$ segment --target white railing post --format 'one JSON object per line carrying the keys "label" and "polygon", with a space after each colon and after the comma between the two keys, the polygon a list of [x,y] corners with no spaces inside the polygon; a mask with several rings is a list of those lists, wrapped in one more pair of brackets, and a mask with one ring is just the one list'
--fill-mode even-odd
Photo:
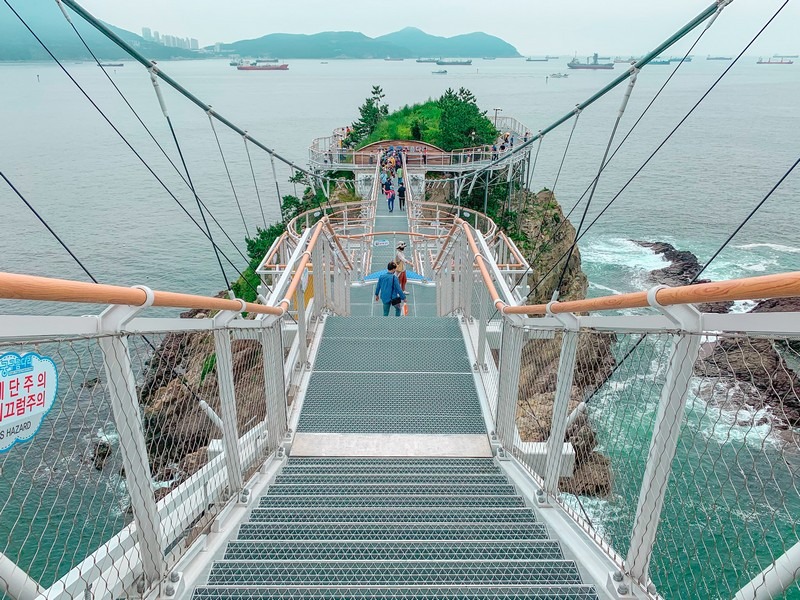
{"label": "white railing post", "polygon": [[314,302],[312,318],[317,319],[321,314],[325,304],[324,293],[324,268],[323,264],[325,251],[327,244],[323,241],[317,244],[312,252],[312,260],[313,294]]}
{"label": "white railing post", "polygon": [[749,582],[735,595],[734,600],[771,600],[780,596],[800,578],[800,542],[797,542],[782,555]]}
{"label": "white railing post", "polygon": [[502,323],[502,333],[497,403],[495,421],[495,429],[501,444],[509,453],[513,450],[516,428],[516,417],[518,400],[521,357],[525,339],[525,331],[517,322],[506,317]]}
{"label": "white railing post", "polygon": [[305,289],[301,280],[297,286],[295,294],[297,314],[297,337],[299,354],[298,359],[300,368],[304,368],[308,362],[307,334],[306,325]]}
{"label": "white railing post", "polygon": [[262,355],[264,364],[264,381],[267,406],[267,414],[269,442],[270,451],[276,449],[281,443],[287,427],[287,407],[286,388],[284,376],[284,352],[280,319],[276,319],[271,322],[266,322],[261,334]]}
{"label": "white railing post", "polygon": [[149,288],[139,287],[146,292],[146,302],[142,307],[113,306],[105,310],[100,317],[100,329],[110,334],[99,338],[99,343],[102,353],[112,413],[116,426],[125,472],[125,480],[135,524],[146,589],[162,581],[165,574],[164,543],[156,504],[135,379],[132,367],[128,341],[120,332],[123,325],[142,309],[152,305],[155,296]]}
{"label": "white railing post", "polygon": [[222,421],[223,444],[225,455],[225,460],[231,493],[235,493],[243,489],[243,480],[241,462],[238,442],[239,438],[230,331],[227,327],[228,323],[237,317],[239,313],[228,311],[223,311],[214,316],[214,330],[213,334],[216,354],[216,369],[220,398],[220,416]]}
{"label": "white railing post", "polygon": [[573,382],[577,353],[579,319],[570,313],[555,315],[565,326],[562,339],[561,350],[557,375],[557,382],[553,405],[553,411],[549,437],[547,441],[546,452],[545,481],[544,490],[548,496],[555,496],[558,491],[558,486],[563,458],[563,448],[567,425],[569,404]]}
{"label": "white railing post", "polygon": [[682,423],[690,381],[699,352],[702,327],[702,316],[692,305],[678,305],[670,307],[661,307],[656,300],[656,292],[665,286],[660,286],[649,290],[648,299],[651,306],[658,308],[683,331],[674,335],[650,445],[646,466],[635,515],[630,544],[625,566],[630,577],[643,585],[647,585],[650,561],[657,532]]}
{"label": "white railing post", "polygon": [[481,281],[481,290],[487,295],[481,294],[479,309],[478,336],[478,341],[476,351],[476,363],[474,366],[475,369],[480,371],[484,370],[485,364],[485,353],[488,315],[488,303],[487,299],[489,294]]}
{"label": "white railing post", "polygon": [[461,258],[462,280],[462,308],[464,316],[471,317],[472,305],[472,293],[475,285],[474,274],[471,261],[467,252],[466,243],[463,238],[458,242],[459,254]]}

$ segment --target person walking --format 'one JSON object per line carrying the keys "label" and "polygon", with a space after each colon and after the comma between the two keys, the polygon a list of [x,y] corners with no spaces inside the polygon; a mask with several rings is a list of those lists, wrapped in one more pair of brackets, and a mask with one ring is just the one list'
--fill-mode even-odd
{"label": "person walking", "polygon": [[395,311],[395,316],[401,316],[401,304],[406,301],[406,296],[395,273],[397,265],[393,262],[389,262],[387,266],[387,272],[382,274],[378,279],[375,290],[375,302],[383,302],[383,316],[389,316],[390,308],[394,307]]}
{"label": "person walking", "polygon": [[406,189],[403,183],[400,183],[397,192],[397,196],[399,203],[399,207],[401,211],[405,211]]}
{"label": "person walking", "polygon": [[386,194],[387,198],[387,203],[389,212],[392,213],[394,209],[395,194],[394,190],[390,188]]}
{"label": "person walking", "polygon": [[397,275],[402,290],[405,294],[406,289],[407,277],[406,269],[409,262],[405,256],[404,251],[407,245],[403,242],[400,242],[396,248],[395,262]]}

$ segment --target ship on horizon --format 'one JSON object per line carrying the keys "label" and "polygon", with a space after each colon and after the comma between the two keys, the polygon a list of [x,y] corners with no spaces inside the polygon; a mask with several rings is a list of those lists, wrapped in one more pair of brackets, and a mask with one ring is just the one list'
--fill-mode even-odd
{"label": "ship on horizon", "polygon": [[472,64],[472,59],[440,59],[436,61],[436,65],[443,66],[468,66]]}
{"label": "ship on horizon", "polygon": [[244,71],[284,71],[288,70],[289,66],[287,63],[277,65],[273,64],[260,64],[252,63],[248,65],[241,64],[237,66],[237,70]]}
{"label": "ship on horizon", "polygon": [[607,70],[614,69],[614,62],[599,62],[598,54],[594,52],[593,56],[587,58],[585,63],[578,60],[576,55],[567,65],[569,69],[588,70]]}
{"label": "ship on horizon", "polygon": [[437,58],[425,58],[421,57],[417,59],[416,60],[417,63],[436,63],[441,59]]}
{"label": "ship on horizon", "polygon": [[794,64],[794,61],[784,57],[783,57],[778,60],[774,60],[773,58],[769,58],[765,60],[760,57],[756,64],[763,65],[789,65]]}

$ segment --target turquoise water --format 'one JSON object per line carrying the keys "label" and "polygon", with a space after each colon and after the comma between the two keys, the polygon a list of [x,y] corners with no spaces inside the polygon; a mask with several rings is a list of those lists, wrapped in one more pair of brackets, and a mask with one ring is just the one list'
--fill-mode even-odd
{"label": "turquoise water", "polygon": [[[214,294],[223,284],[208,243],[54,65],[44,64],[0,65],[2,131],[0,166],[102,282]],[[718,88],[583,241],[581,249],[593,296],[645,288],[647,271],[664,265],[659,258],[630,242],[630,238],[666,241],[706,259],[797,157],[796,132],[800,127],[794,99],[800,96],[800,64],[776,69],[757,66],[750,56]],[[498,59],[440,77],[414,62],[354,61],[293,61],[286,73],[238,73],[221,61],[163,63],[161,67],[265,143],[304,165],[310,140],[356,119],[358,106],[374,84],[382,85],[392,108],[438,96],[448,87],[467,86],[485,107],[499,107],[536,130],[552,122],[613,77],[610,73],[574,73],[567,79],[546,81],[544,76],[564,66]],[[800,508],[778,493],[798,464],[758,432],[732,441],[708,425],[721,418],[699,404],[691,406],[681,442],[653,571],[657,582],[680,598],[722,597],[747,579],[732,572],[750,554],[748,534],[766,520],[773,550],[797,531],[791,518]],[[53,579],[125,522],[124,495],[110,478],[96,475],[81,453],[92,433],[80,427],[69,444],[33,442],[22,458],[5,459],[3,485],[22,490],[23,504],[6,503],[3,512],[23,514],[25,507],[48,506],[37,526],[22,518],[0,531],[13,547],[24,541],[42,525],[61,518],[63,537],[27,545],[22,564],[32,564],[45,582]],[[609,503],[586,501],[622,549],[647,447],[657,391],[637,383],[614,390],[595,409],[604,448],[618,465],[619,496]],[[712,266],[709,277],[728,278],[800,269],[800,241],[795,214],[800,178],[793,176]],[[590,218],[607,202],[726,65],[700,60],[686,64],[609,168],[599,186]],[[198,192],[242,250],[245,229],[233,199],[206,116],[174,92],[164,92]],[[86,277],[6,187],[0,187],[4,234],[0,238],[0,270],[81,279]],[[582,114],[556,190],[560,203],[569,209],[593,178],[622,95],[614,93]],[[66,65],[197,218],[192,197],[92,63]],[[218,130],[250,231],[257,223],[278,219],[277,192],[268,159],[251,148],[262,206],[258,202],[241,138]],[[178,159],[145,71],[130,62],[112,75],[174,159]],[[532,187],[552,187],[569,131],[564,126],[545,138]],[[667,76],[666,69],[642,72],[621,128],[625,132]],[[57,510],[35,491],[45,486],[20,487],[18,461],[33,461],[21,471],[52,485],[62,477],[71,501]],[[692,578],[687,562],[665,556],[698,558],[721,568],[703,584]],[[756,473],[771,474],[753,498],[741,495]],[[640,362],[644,379],[658,377],[657,355]],[[278,166],[280,194],[292,193],[288,169]],[[724,519],[717,502],[751,509]],[[218,233],[214,234],[241,269],[245,262]],[[85,314],[87,306],[54,309]],[[71,551],[61,562],[52,558],[63,548]],[[20,308],[3,302],[3,312],[19,312]]]}

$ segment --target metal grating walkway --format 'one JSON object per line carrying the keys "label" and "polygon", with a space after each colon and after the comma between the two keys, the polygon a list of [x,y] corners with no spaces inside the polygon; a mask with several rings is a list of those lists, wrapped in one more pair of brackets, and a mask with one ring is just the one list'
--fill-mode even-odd
{"label": "metal grating walkway", "polygon": [[237,537],[229,542],[223,556],[211,568],[207,584],[194,590],[193,600],[276,599],[435,599],[599,600],[593,587],[583,584],[578,565],[564,556],[559,543],[548,538],[548,532],[492,459],[289,458],[276,480],[252,510],[249,522],[241,524]]}
{"label": "metal grating walkway", "polygon": [[297,433],[459,435],[485,435],[486,430],[466,348],[456,319],[435,317],[399,318],[382,317],[328,317],[305,395]]}
{"label": "metal grating walkway", "polygon": [[[578,565],[567,556],[492,458],[487,435],[483,414],[458,320],[436,317],[435,289],[421,285],[409,286],[412,318],[378,317],[381,307],[373,301],[374,284],[351,290],[352,317],[327,317],[306,390],[302,390],[302,405],[290,455],[208,574],[207,585],[194,589],[193,600],[346,599],[600,600],[593,586],[584,584]],[[377,216],[374,231],[406,231],[409,225],[404,213]],[[373,247],[373,272],[385,267],[401,237],[391,233],[392,242]]]}

